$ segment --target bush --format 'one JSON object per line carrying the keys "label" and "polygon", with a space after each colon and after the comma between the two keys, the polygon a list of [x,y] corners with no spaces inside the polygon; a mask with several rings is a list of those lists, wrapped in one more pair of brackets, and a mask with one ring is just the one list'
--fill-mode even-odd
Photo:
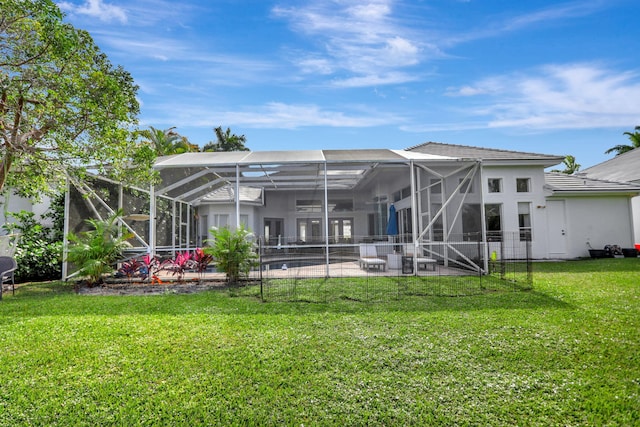
{"label": "bush", "polygon": [[211,255],[214,259],[215,264],[218,271],[226,273],[228,284],[236,284],[242,276],[247,277],[251,267],[257,265],[257,255],[254,249],[254,245],[251,238],[253,234],[242,226],[234,231],[232,231],[227,227],[219,228],[213,227],[209,230],[213,237],[212,239],[205,241],[212,246],[204,248],[204,252]]}
{"label": "bush", "polygon": [[60,234],[55,229],[43,226],[36,220],[34,212],[24,211],[8,213],[17,222],[4,224],[2,228],[9,233],[19,235],[14,256],[18,266],[15,276],[17,282],[52,280],[57,280],[61,279],[62,259],[62,242],[59,238]]}
{"label": "bush", "polygon": [[69,247],[67,256],[67,260],[76,266],[81,277],[86,277],[89,285],[100,283],[103,275],[114,271],[114,266],[121,257],[125,248],[129,246],[127,240],[133,236],[119,222],[122,215],[121,209],[105,220],[86,219],[86,222],[93,228],[77,235],[73,233],[68,234]]}

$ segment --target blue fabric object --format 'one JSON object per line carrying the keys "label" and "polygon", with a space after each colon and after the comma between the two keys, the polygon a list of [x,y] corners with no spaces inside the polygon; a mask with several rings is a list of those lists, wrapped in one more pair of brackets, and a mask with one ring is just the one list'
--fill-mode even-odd
{"label": "blue fabric object", "polygon": [[397,235],[398,233],[398,227],[397,216],[395,207],[392,203],[389,208],[389,217],[387,227],[387,235]]}

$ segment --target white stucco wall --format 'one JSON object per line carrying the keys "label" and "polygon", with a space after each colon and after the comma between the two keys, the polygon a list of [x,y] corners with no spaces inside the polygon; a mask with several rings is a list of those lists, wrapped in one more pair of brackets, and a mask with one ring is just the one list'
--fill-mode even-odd
{"label": "white stucco wall", "polygon": [[[50,198],[43,196],[41,201],[35,202],[29,199],[21,197],[13,193],[0,196],[0,204],[2,208],[0,211],[0,225],[7,223],[7,213],[10,212],[19,212],[23,210],[34,213],[37,219],[45,226],[51,226],[52,224],[51,219],[42,219],[42,215],[46,213],[50,206]],[[15,220],[10,216],[8,220],[12,222]]]}
{"label": "white stucco wall", "polygon": [[[633,233],[633,228],[631,216],[631,202],[627,196],[594,196],[592,197],[550,197],[549,200],[564,200],[566,216],[566,236],[567,250],[565,255],[555,254],[560,258],[568,258],[589,257],[588,244],[595,249],[601,249],[608,244],[616,244],[624,248],[633,247],[632,237]],[[549,221],[562,221],[562,218],[549,218]]]}
{"label": "white stucco wall", "polygon": [[[546,229],[547,225],[547,216],[545,212],[544,175],[544,169],[540,166],[521,167],[515,166],[485,166],[483,170],[483,188],[485,204],[502,204],[502,231],[509,233],[519,233],[518,210],[518,202],[525,202],[530,203],[531,225],[532,230],[531,257],[539,259],[548,258]],[[502,191],[498,193],[488,193],[488,182],[489,178],[502,178]],[[530,178],[530,191],[520,193],[516,191],[516,178]]]}

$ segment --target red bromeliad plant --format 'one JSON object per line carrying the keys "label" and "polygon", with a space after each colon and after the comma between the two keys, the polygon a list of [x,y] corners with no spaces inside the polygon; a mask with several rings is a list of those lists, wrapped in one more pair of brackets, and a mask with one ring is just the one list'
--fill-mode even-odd
{"label": "red bromeliad plant", "polygon": [[142,262],[144,266],[141,270],[141,274],[144,281],[145,280],[150,277],[155,281],[160,279],[157,278],[157,274],[161,268],[161,264],[157,256],[151,256],[150,254],[146,254],[142,259]]}
{"label": "red bromeliad plant", "polygon": [[203,277],[203,275],[206,270],[208,266],[213,260],[213,256],[204,252],[202,248],[195,248],[193,255],[193,259],[195,262],[195,268],[201,280]]}
{"label": "red bromeliad plant", "polygon": [[130,282],[133,281],[133,278],[141,275],[141,271],[144,266],[142,262],[136,259],[131,259],[133,260],[123,262],[118,272],[125,276]]}
{"label": "red bromeliad plant", "polygon": [[176,276],[178,281],[182,281],[187,270],[194,269],[196,266],[196,262],[189,251],[183,252],[178,252],[174,259],[168,260],[163,263],[163,269],[170,271]]}

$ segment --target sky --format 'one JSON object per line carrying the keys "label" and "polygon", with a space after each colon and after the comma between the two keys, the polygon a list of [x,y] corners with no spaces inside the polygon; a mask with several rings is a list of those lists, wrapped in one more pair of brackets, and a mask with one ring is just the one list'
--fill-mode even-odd
{"label": "sky", "polygon": [[613,157],[603,152],[614,145],[629,143],[623,133],[640,124],[640,39],[637,30],[640,2],[636,0],[524,1],[484,0],[281,0],[184,0],[66,0],[56,2],[66,14],[65,20],[88,32],[111,61],[130,72],[139,88],[140,127],[166,129],[176,126],[176,131],[200,146],[216,140],[213,128],[220,126],[246,138],[246,146],[253,151],[280,150],[382,148],[403,149],[430,141],[558,155],[573,155],[583,169]]}

